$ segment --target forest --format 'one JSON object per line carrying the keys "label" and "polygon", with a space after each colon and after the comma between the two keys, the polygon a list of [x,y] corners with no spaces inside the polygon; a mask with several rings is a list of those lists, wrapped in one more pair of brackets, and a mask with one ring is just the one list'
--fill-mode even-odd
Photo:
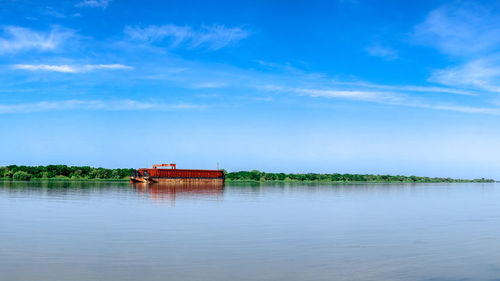
{"label": "forest", "polygon": [[[268,173],[255,170],[250,171],[228,172],[223,170],[226,176],[226,181],[273,181],[296,182],[403,182],[407,183],[416,182],[425,182],[429,183],[438,182],[495,182],[491,179],[461,179],[430,177],[391,175],[351,174],[329,173],[331,174],[309,173]],[[134,169],[130,168],[117,169],[97,168],[86,166],[51,165],[43,166],[27,166],[9,165],[0,167],[0,178],[10,180],[54,179],[87,180],[128,180]]]}
{"label": "forest", "polygon": [[494,180],[481,178],[482,179],[457,179],[449,178],[429,177],[393,175],[382,175],[360,174],[347,174],[333,173],[329,174],[307,173],[301,174],[293,173],[289,174],[283,173],[268,173],[255,170],[250,171],[243,171],[226,173],[226,180],[233,181],[288,181],[311,182],[411,182],[425,182],[429,183],[438,182],[495,182]]}
{"label": "forest", "polygon": [[18,180],[45,179],[61,179],[84,180],[113,180],[128,179],[134,169],[117,169],[95,168],[88,166],[74,166],[58,165],[36,166],[23,166],[11,165],[9,166],[0,167],[0,178]]}

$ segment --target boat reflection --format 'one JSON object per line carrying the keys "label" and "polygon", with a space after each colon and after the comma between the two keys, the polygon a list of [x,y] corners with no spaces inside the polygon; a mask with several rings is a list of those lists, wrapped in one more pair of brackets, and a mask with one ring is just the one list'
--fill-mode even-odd
{"label": "boat reflection", "polygon": [[177,200],[189,199],[188,200],[218,200],[222,199],[224,188],[224,183],[155,183],[151,184],[143,183],[131,183],[131,187],[137,191],[142,195],[147,195],[151,197],[154,202],[174,202]]}

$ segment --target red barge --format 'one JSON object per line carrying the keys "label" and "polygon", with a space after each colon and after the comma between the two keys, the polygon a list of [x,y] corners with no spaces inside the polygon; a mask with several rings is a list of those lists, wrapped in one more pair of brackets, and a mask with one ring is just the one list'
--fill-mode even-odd
{"label": "red barge", "polygon": [[210,184],[212,183],[223,184],[225,180],[225,176],[222,170],[203,170],[181,169],[177,169],[175,164],[161,164],[159,165],[155,165],[150,169],[146,168],[142,168],[134,171],[129,180],[133,183],[183,183]]}

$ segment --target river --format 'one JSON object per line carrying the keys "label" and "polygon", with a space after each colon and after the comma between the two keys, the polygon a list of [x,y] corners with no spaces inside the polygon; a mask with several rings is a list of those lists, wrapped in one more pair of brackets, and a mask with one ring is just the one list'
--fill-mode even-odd
{"label": "river", "polygon": [[118,182],[7,182],[0,182],[0,281],[144,280],[401,280],[436,281],[471,280],[498,280],[500,272],[500,185],[492,183],[412,184],[228,184],[224,187],[147,187]]}

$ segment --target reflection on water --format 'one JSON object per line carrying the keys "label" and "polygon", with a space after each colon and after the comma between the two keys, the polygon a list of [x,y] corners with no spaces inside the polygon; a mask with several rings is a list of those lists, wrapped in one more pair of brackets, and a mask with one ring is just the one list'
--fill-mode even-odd
{"label": "reflection on water", "polygon": [[146,193],[150,195],[153,201],[160,202],[173,202],[177,199],[181,198],[196,199],[205,199],[220,200],[222,197],[224,189],[224,183],[215,183],[159,183],[152,184],[142,183],[131,183],[130,185],[141,194]]}
{"label": "reflection on water", "polygon": [[393,280],[401,281],[448,280],[497,280],[500,273],[500,184],[357,184],[351,185],[230,183],[225,186],[199,186],[131,185],[127,182],[71,182],[63,181],[41,182],[7,182],[0,182],[0,280],[39,281],[67,280],[72,281],[95,280]]}

